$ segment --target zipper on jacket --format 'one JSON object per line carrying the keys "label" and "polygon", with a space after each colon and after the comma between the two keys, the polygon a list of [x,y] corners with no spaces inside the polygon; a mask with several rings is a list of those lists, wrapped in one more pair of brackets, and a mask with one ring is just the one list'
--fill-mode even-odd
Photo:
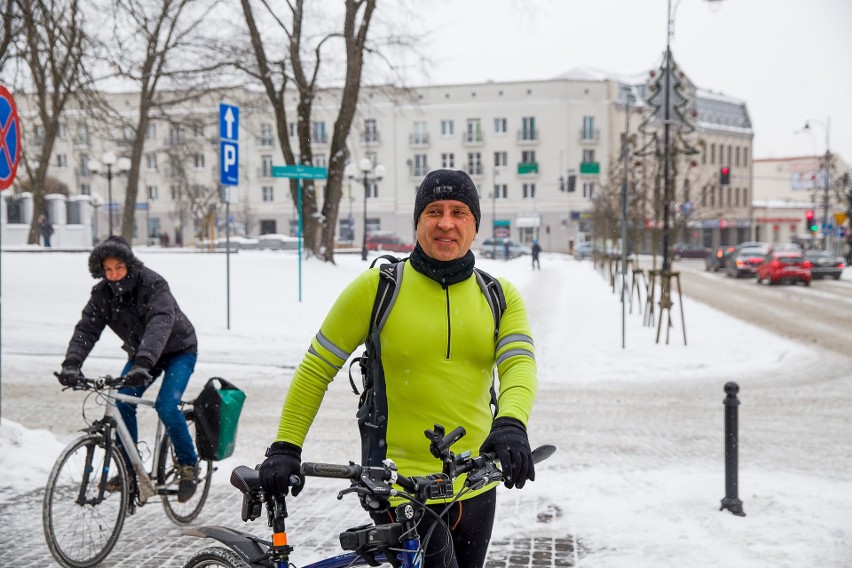
{"label": "zipper on jacket", "polygon": [[447,340],[446,359],[449,360],[450,358],[451,332],[450,309],[450,304],[449,291],[448,287],[445,287],[446,304],[447,330]]}

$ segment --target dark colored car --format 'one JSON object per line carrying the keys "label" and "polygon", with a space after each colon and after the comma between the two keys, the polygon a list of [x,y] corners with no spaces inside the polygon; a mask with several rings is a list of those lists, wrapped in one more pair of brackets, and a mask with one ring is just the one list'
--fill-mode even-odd
{"label": "dark colored car", "polygon": [[731,252],[726,263],[726,276],[737,278],[744,277],[750,277],[755,275],[757,267],[763,262],[767,252],[765,248],[758,247],[752,248],[745,248]]}
{"label": "dark colored car", "polygon": [[708,250],[704,247],[698,244],[680,243],[675,243],[672,248],[672,252],[674,259],[687,258],[705,258],[708,254]]}
{"label": "dark colored car", "polygon": [[843,257],[838,257],[829,251],[815,250],[810,250],[805,253],[805,258],[812,264],[811,271],[813,279],[820,279],[824,277],[831,277],[837,280],[841,277],[845,264]]}
{"label": "dark colored car", "polygon": [[785,281],[794,283],[801,282],[809,286],[812,278],[811,269],[811,264],[800,251],[771,251],[765,255],[763,263],[758,266],[756,275],[758,284],[765,283],[770,285]]}
{"label": "dark colored car", "polygon": [[710,254],[705,255],[705,269],[711,272],[715,272],[726,267],[727,258],[729,254],[735,250],[735,246],[722,246],[711,249]]}
{"label": "dark colored car", "polygon": [[414,248],[413,244],[404,242],[401,238],[395,235],[372,235],[367,237],[367,249],[375,251],[407,252],[411,252]]}

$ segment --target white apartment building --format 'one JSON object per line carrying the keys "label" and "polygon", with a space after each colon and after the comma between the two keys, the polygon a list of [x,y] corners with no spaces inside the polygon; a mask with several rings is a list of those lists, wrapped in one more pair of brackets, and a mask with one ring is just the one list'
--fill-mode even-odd
{"label": "white apartment building", "polygon": [[[363,86],[349,144],[352,164],[365,157],[387,169],[385,178],[365,189],[360,177],[345,181],[337,231],[338,240],[361,242],[366,201],[367,231],[391,231],[410,241],[414,239],[412,213],[416,188],[426,173],[435,168],[466,169],[480,189],[482,216],[479,241],[495,233],[528,243],[537,238],[545,250],[566,251],[591,235],[591,210],[593,199],[617,164],[625,127],[626,89],[643,99],[646,87],[642,78],[620,78],[580,69],[550,80],[429,86],[405,90],[387,86]],[[189,245],[200,232],[204,208],[217,207],[220,228],[224,227],[224,208],[219,204],[218,107],[220,101],[240,107],[239,158],[240,183],[230,206],[233,228],[250,236],[269,233],[296,234],[298,216],[289,193],[289,180],[272,177],[272,166],[284,165],[271,110],[262,93],[240,88],[219,99],[205,101],[150,122],[140,170],[140,191],[136,206],[137,242],[180,229],[183,244]],[[682,215],[683,239],[708,245],[746,240],[751,230],[752,132],[745,104],[735,99],[695,89],[692,100],[700,151],[686,175],[676,179],[673,196]],[[111,205],[107,203],[107,179],[92,173],[86,164],[109,151],[127,157],[132,132],[101,133],[82,112],[67,111],[54,149],[49,174],[65,183],[72,195],[98,195],[103,206],[95,210],[96,238],[106,236],[110,207],[117,220],[123,212],[125,178],[113,175]],[[314,166],[326,167],[340,89],[321,90],[315,102],[312,129]],[[25,97],[17,98],[25,130],[24,153],[38,138],[38,128]],[[135,94],[109,94],[113,106],[135,122]],[[719,186],[719,170],[730,166],[731,185]],[[645,183],[651,192],[655,183],[642,158]],[[630,122],[630,135],[638,135],[639,115]],[[296,134],[292,115],[290,137]]]}

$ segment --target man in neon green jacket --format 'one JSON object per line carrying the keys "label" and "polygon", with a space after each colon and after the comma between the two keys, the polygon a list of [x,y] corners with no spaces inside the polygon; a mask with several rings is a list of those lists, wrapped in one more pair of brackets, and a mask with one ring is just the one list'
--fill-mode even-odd
{"label": "man in neon green jacket", "polygon": [[[500,459],[508,487],[521,487],[535,476],[526,430],[536,390],[536,367],[533,344],[525,307],[516,287],[500,278],[506,301],[496,341],[493,314],[473,272],[475,258],[470,248],[479,228],[480,206],[475,184],[463,170],[436,170],[429,173],[419,187],[413,211],[418,243],[404,266],[401,287],[380,336],[387,402],[386,453],[404,475],[426,475],[441,467],[431,453],[422,432],[439,423],[449,429],[462,425],[468,434],[453,446],[454,451],[494,451]],[[353,352],[367,340],[371,314],[379,282],[379,270],[371,269],[357,277],[343,292],[332,307],[295,374],[285,401],[277,436],[260,468],[260,476],[265,492],[287,494],[290,475],[299,475],[301,448],[330,382]],[[496,488],[490,486],[466,494],[442,520],[452,530],[436,530],[426,548],[427,566],[482,567],[490,538],[496,501]],[[495,364],[499,375],[498,414],[492,417],[490,388]],[[426,514],[418,530],[422,535],[436,518]],[[301,489],[301,485],[292,489],[294,497]],[[430,558],[429,551],[444,551]],[[378,522],[388,522],[388,518],[373,518]],[[440,511],[441,503],[430,504]]]}

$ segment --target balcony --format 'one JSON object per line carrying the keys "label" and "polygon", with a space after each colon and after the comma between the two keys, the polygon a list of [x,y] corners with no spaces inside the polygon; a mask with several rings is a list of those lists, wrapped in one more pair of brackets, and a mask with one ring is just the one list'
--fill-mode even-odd
{"label": "balcony", "polygon": [[538,162],[533,161],[531,162],[519,162],[517,167],[517,171],[518,175],[538,174],[539,172]]}
{"label": "balcony", "polygon": [[480,131],[475,132],[466,132],[463,136],[463,142],[466,146],[477,145],[483,145],[484,141],[483,133]]}
{"label": "balcony", "polygon": [[587,175],[600,175],[600,164],[597,162],[581,162],[580,167],[580,174]]}
{"label": "balcony", "polygon": [[380,144],[380,133],[376,131],[368,131],[363,133],[360,141],[366,145]]}
{"label": "balcony", "polygon": [[584,128],[579,130],[579,143],[590,144],[598,143],[600,140],[600,129],[586,129]]}
{"label": "balcony", "polygon": [[522,144],[537,143],[539,142],[539,133],[537,129],[522,129],[518,131],[517,137],[517,141]]}
{"label": "balcony", "polygon": [[425,133],[410,134],[409,141],[410,146],[417,147],[422,147],[429,146],[430,142],[430,138],[429,134]]}

